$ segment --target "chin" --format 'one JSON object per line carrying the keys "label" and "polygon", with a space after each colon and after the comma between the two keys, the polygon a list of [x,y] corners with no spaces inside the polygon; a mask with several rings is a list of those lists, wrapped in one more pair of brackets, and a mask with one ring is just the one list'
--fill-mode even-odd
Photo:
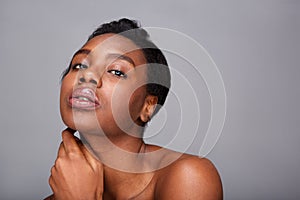
{"label": "chin", "polygon": [[77,130],[78,132],[85,133],[98,134],[102,132],[102,130],[100,125],[98,122],[97,118],[93,115],[94,116],[79,115],[74,112],[75,113],[64,115],[66,114],[61,114],[62,121],[63,121],[66,126],[74,130]]}
{"label": "chin", "polygon": [[68,127],[74,130],[77,130],[74,122],[73,119],[68,118],[63,116],[62,114],[61,117],[61,118],[64,124]]}

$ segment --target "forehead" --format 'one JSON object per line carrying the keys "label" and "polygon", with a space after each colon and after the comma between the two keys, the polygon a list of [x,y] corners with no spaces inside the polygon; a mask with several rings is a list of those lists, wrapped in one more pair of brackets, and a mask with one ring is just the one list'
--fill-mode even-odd
{"label": "forehead", "polygon": [[137,61],[137,63],[146,63],[146,60],[143,53],[142,49],[135,44],[129,39],[123,36],[117,34],[109,33],[107,34],[103,34],[95,37],[88,41],[81,49],[87,50],[88,54],[91,56],[102,56],[108,54],[113,54],[113,53],[117,54],[130,56],[133,60]]}

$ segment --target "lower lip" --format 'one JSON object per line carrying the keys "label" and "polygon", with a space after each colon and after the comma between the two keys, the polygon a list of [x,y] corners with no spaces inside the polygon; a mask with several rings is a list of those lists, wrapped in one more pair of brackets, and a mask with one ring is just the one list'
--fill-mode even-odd
{"label": "lower lip", "polygon": [[81,100],[82,99],[72,98],[73,97],[69,98],[69,103],[71,107],[75,109],[86,110],[94,110],[100,106],[99,104],[93,102]]}

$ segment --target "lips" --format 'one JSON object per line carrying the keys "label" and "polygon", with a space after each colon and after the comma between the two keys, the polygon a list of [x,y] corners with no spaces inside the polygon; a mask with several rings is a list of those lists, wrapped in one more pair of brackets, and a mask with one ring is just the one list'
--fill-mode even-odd
{"label": "lips", "polygon": [[95,108],[100,106],[99,101],[94,91],[90,88],[78,88],[76,89],[75,89],[69,99],[69,102],[73,109],[74,108],[88,110],[94,110]]}

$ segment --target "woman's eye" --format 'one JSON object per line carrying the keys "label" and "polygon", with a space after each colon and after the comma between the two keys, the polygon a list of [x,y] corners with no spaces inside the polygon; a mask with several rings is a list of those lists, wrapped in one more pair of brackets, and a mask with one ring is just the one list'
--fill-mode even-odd
{"label": "woman's eye", "polygon": [[117,70],[109,70],[108,72],[120,77],[127,78],[127,75],[121,71]]}
{"label": "woman's eye", "polygon": [[75,64],[73,67],[73,69],[86,69],[89,67],[87,65],[81,64]]}

